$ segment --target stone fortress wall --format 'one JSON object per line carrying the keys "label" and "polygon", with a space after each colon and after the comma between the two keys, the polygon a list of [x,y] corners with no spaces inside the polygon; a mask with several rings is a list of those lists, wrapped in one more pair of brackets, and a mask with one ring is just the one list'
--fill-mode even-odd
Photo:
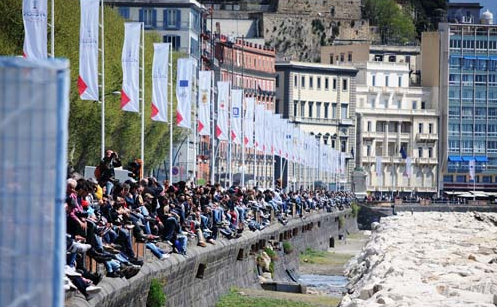
{"label": "stone fortress wall", "polygon": [[[139,274],[129,280],[121,279],[105,279],[98,285],[102,287],[102,292],[88,302],[81,296],[74,295],[66,302],[66,306],[82,307],[97,306],[102,307],[145,306],[151,280],[155,277],[165,283],[164,291],[167,297],[167,306],[182,307],[197,307],[214,306],[220,296],[228,291],[232,287],[260,288],[255,261],[257,255],[266,245],[269,241],[290,242],[294,250],[289,254],[284,254],[283,249],[279,250],[280,259],[275,264],[274,280],[289,280],[288,271],[297,273],[299,264],[298,257],[299,253],[308,247],[319,250],[325,250],[346,231],[351,232],[357,231],[357,225],[356,218],[352,216],[351,209],[340,212],[328,213],[321,212],[310,215],[303,219],[299,218],[292,218],[287,225],[275,224],[261,231],[252,232],[247,229],[241,238],[229,241],[224,239],[219,239],[216,245],[210,245],[205,248],[190,248],[187,257],[175,254],[164,261],[154,259],[145,263]],[[340,219],[343,215],[345,223],[340,228]]]}

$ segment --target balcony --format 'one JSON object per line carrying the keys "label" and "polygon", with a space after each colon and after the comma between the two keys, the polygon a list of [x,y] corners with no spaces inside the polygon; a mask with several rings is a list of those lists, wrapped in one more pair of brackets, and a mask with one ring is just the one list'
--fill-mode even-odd
{"label": "balcony", "polygon": [[376,157],[366,156],[368,157],[361,157],[361,161],[364,163],[376,163]]}
{"label": "balcony", "polygon": [[420,164],[437,165],[438,163],[438,159],[436,158],[416,158],[415,161],[416,164]]}
{"label": "balcony", "polygon": [[432,193],[436,193],[437,191],[436,187],[417,187],[413,189],[417,192]]}
{"label": "balcony", "polygon": [[328,125],[332,125],[337,126],[339,125],[339,120],[337,119],[316,118],[304,117],[290,117],[290,120],[301,123],[308,124]]}
{"label": "balcony", "polygon": [[347,119],[340,119],[340,125],[345,126],[352,126],[353,124],[353,120],[351,119],[345,118]]}
{"label": "balcony", "polygon": [[403,116],[407,115],[412,116],[422,116],[437,117],[439,113],[435,110],[431,109],[402,109],[380,108],[357,108],[356,113],[367,115],[378,115],[382,116],[389,115],[396,115]]}
{"label": "balcony", "polygon": [[416,136],[416,140],[417,142],[424,141],[434,142],[438,140],[438,136],[437,134],[421,133],[417,133]]}
{"label": "balcony", "polygon": [[361,135],[363,139],[368,139],[381,138],[383,137],[383,133],[379,133],[370,131],[365,131],[367,132],[362,132]]}

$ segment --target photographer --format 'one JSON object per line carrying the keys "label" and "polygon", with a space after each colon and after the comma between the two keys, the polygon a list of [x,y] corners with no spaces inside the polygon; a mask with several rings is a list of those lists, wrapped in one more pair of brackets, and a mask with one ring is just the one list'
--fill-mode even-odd
{"label": "photographer", "polygon": [[121,167],[122,165],[117,153],[111,150],[107,150],[106,155],[101,161],[99,167],[98,165],[100,175],[98,179],[100,186],[106,187],[106,194],[111,195],[115,182],[116,182],[114,168],[117,167]]}

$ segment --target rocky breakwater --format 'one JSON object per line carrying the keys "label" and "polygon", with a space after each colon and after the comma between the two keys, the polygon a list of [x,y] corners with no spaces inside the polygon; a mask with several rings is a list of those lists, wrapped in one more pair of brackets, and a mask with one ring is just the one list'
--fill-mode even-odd
{"label": "rocky breakwater", "polygon": [[378,306],[417,306],[421,307],[434,306],[475,306],[484,307],[497,305],[497,239],[497,214],[489,213],[440,213],[406,213],[382,219],[381,223],[373,223],[371,238],[362,251],[347,264],[345,272],[350,281],[347,287],[348,293],[342,298],[341,307]]}

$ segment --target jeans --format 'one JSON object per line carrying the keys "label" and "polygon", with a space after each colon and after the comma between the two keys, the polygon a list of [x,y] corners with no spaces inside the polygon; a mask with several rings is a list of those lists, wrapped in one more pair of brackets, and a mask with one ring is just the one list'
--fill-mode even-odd
{"label": "jeans", "polygon": [[127,230],[120,228],[122,229],[119,229],[118,237],[116,241],[116,243],[120,244],[123,248],[123,253],[127,256],[132,257],[130,258],[135,258],[135,256],[131,243],[131,239],[130,234]]}
{"label": "jeans", "polygon": [[119,270],[120,266],[120,262],[116,260],[112,260],[104,262],[104,265],[108,273],[111,273]]}
{"label": "jeans", "polygon": [[152,243],[148,242],[150,243],[146,243],[146,248],[150,249],[153,254],[158,258],[160,259],[164,253],[165,254],[167,253],[164,251],[156,245]]}
{"label": "jeans", "polygon": [[187,242],[187,237],[183,235],[178,235],[175,242],[175,246],[179,253],[184,254],[186,254]]}

